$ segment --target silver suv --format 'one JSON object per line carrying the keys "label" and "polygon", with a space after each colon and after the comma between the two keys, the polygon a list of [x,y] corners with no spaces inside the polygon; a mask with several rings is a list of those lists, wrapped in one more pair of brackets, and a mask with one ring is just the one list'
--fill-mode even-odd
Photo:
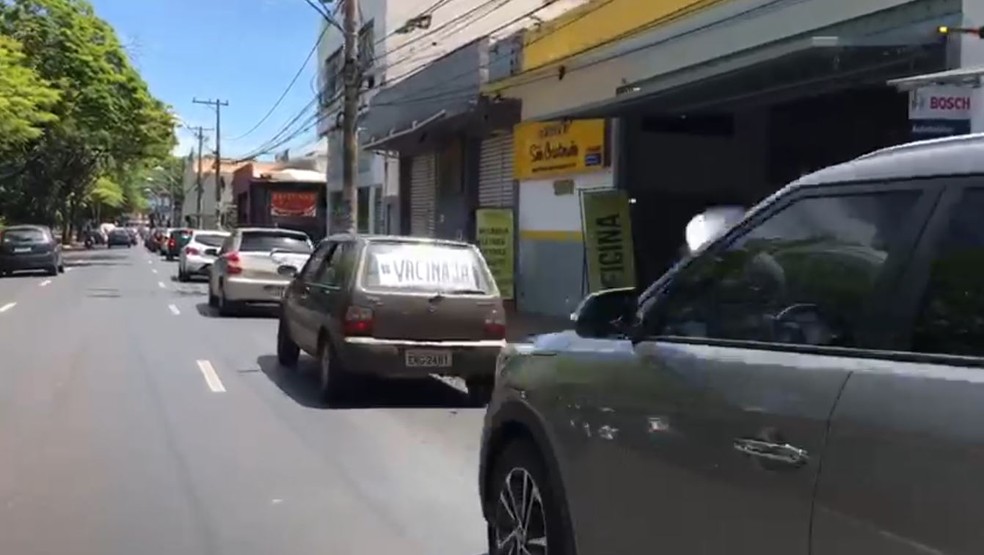
{"label": "silver suv", "polygon": [[480,483],[491,553],[536,553],[622,555],[647,552],[727,554],[984,553],[984,478],[984,146],[984,135],[976,135],[895,146],[804,177],[757,206],[738,225],[671,270],[627,306],[625,290],[594,295],[578,313],[574,331],[542,337],[530,346],[516,346],[500,358],[496,386],[483,429]]}

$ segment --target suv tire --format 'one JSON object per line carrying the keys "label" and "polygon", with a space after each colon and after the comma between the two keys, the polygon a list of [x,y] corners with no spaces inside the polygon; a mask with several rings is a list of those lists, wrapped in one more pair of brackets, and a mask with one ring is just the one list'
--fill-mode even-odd
{"label": "suv tire", "polygon": [[299,362],[300,350],[298,346],[290,337],[288,328],[282,316],[278,324],[277,343],[277,356],[279,364],[286,368],[295,368]]}

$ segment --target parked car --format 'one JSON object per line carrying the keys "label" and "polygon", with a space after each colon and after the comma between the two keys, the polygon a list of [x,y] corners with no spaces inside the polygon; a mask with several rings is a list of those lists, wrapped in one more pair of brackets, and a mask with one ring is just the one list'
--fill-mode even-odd
{"label": "parked car", "polygon": [[310,238],[301,232],[277,228],[239,228],[227,237],[219,252],[219,256],[211,267],[209,274],[209,306],[217,307],[221,315],[231,315],[246,304],[279,304],[290,278],[277,272],[281,266],[302,267],[314,249]]}
{"label": "parked car", "polygon": [[107,242],[107,248],[112,248],[115,246],[124,246],[128,248],[132,246],[133,242],[130,233],[124,228],[115,228],[108,233]]}
{"label": "parked car", "polygon": [[477,403],[483,401],[490,391],[496,360],[505,342],[505,313],[499,292],[479,249],[466,243],[406,237],[374,237],[341,235],[326,238],[291,282],[284,297],[278,332],[278,358],[283,366],[295,366],[301,350],[319,359],[321,392],[326,399],[344,396],[361,375],[398,379],[421,379],[436,373],[464,378]]}
{"label": "parked car", "polygon": [[803,177],[756,207],[738,224],[652,284],[625,310],[625,291],[598,294],[582,306],[575,329],[506,348],[497,369],[497,382],[482,431],[479,482],[491,553],[537,552],[617,555],[657,550],[669,553],[984,553],[982,494],[984,398],[984,280],[984,135],[971,135],[891,147]]}
{"label": "parked car", "polygon": [[56,275],[64,270],[61,244],[48,227],[36,225],[16,225],[0,229],[0,277],[19,271],[37,271],[44,270],[50,275]]}
{"label": "parked car", "polygon": [[145,244],[148,249],[149,250],[154,253],[160,253],[161,249],[165,242],[170,230],[162,228],[154,228],[149,234]]}
{"label": "parked car", "polygon": [[187,281],[193,276],[208,276],[211,268],[218,256],[218,252],[225,240],[229,237],[230,233],[222,231],[193,230],[186,246],[182,249],[179,257],[178,276],[179,281]]}
{"label": "parked car", "polygon": [[181,251],[190,239],[192,233],[191,229],[178,228],[176,229],[170,229],[162,246],[161,251],[161,255],[165,257],[167,261],[172,261],[179,257]]}

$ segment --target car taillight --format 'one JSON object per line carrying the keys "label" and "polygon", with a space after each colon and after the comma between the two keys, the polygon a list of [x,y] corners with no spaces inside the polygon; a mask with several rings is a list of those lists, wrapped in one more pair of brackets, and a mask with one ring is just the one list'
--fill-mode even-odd
{"label": "car taillight", "polygon": [[241,261],[238,253],[234,252],[230,252],[222,256],[226,259],[227,274],[238,274],[242,273],[243,269],[240,263]]}
{"label": "car taillight", "polygon": [[373,329],[373,311],[369,308],[357,306],[349,306],[346,312],[343,324],[343,331],[346,336],[371,336]]}
{"label": "car taillight", "polygon": [[506,322],[505,315],[498,309],[494,309],[486,318],[484,324],[484,333],[486,338],[491,339],[500,340],[506,338]]}
{"label": "car taillight", "polygon": [[172,249],[174,248],[176,244],[176,240],[174,238],[170,238],[168,242],[168,247]]}
{"label": "car taillight", "polygon": [[201,252],[197,249],[189,246],[185,248],[185,251],[186,255],[199,255],[200,253]]}

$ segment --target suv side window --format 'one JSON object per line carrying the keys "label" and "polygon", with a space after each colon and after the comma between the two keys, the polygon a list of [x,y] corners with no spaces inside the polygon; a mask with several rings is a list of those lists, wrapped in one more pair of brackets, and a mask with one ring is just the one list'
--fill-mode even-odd
{"label": "suv side window", "polygon": [[954,210],[948,229],[937,248],[932,262],[928,284],[924,293],[921,308],[914,325],[910,349],[915,352],[973,356],[984,356],[984,268],[984,225],[980,222],[984,211],[984,189],[967,190],[959,204]]}
{"label": "suv side window", "polygon": [[350,263],[352,257],[348,255],[354,249],[354,244],[350,242],[338,243],[337,248],[333,250],[326,263],[322,265],[320,270],[315,278],[315,282],[328,287],[339,287],[344,286],[351,272]]}
{"label": "suv side window", "polygon": [[309,258],[299,273],[303,282],[313,282],[317,273],[322,267],[325,260],[330,254],[337,243],[325,241],[319,246]]}
{"label": "suv side window", "polygon": [[649,304],[657,312],[645,315],[644,324],[650,335],[678,336],[776,343],[856,347],[856,328],[882,272],[891,247],[908,222],[921,193],[917,191],[896,191],[883,193],[801,198],[791,203],[730,242],[725,248],[710,250],[681,270],[658,301]]}

